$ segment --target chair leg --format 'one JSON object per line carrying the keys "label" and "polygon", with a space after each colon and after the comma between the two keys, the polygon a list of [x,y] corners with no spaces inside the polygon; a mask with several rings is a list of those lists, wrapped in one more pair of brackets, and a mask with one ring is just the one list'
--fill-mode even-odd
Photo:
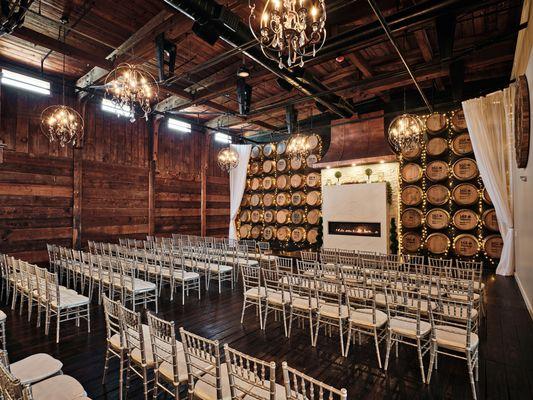
{"label": "chair leg", "polygon": [[473,371],[475,367],[472,360],[471,353],[467,351],[466,354],[467,361],[467,365],[469,376],[472,392],[473,399],[476,400],[477,398],[476,388],[474,376],[474,371]]}
{"label": "chair leg", "polygon": [[390,352],[393,344],[392,341],[392,334],[390,330],[389,330],[387,335],[386,352],[386,357],[385,361],[384,370],[387,371],[390,357]]}
{"label": "chair leg", "polygon": [[109,367],[109,363],[110,353],[109,348],[106,348],[106,351],[104,365],[104,370],[102,380],[102,385],[105,385],[105,381],[107,372]]}
{"label": "chair leg", "polygon": [[[375,343],[376,353],[379,367],[381,370],[382,366],[381,357],[380,352],[378,335],[377,330],[375,327],[373,332],[374,336],[374,341]],[[348,347],[349,345],[349,341],[347,345]]]}
{"label": "chair leg", "polygon": [[143,368],[143,385],[144,399],[147,400],[148,400],[148,372],[146,368]]}
{"label": "chair leg", "polygon": [[241,324],[243,324],[245,311],[246,307],[246,296],[243,301],[242,311],[241,316]]}
{"label": "chair leg", "polygon": [[283,305],[282,312],[284,328],[285,337],[288,337],[287,323],[286,318],[286,310],[285,305]]}
{"label": "chair leg", "polygon": [[60,331],[60,311],[58,308],[56,315],[56,343],[59,343]]}
{"label": "chair leg", "polygon": [[[348,324],[348,332],[346,346],[345,351],[343,355],[345,357],[349,356],[348,355],[351,342],[352,334],[352,324],[350,321]],[[381,368],[381,365],[380,366]]]}
{"label": "chair leg", "polygon": [[435,365],[436,351],[437,353],[438,348],[435,340],[432,339],[432,344],[430,350],[430,358],[427,376],[427,384],[429,384],[432,376],[433,369]]}
{"label": "chair leg", "polygon": [[419,361],[421,376],[423,384],[424,383],[426,383],[425,376],[424,366],[423,361],[421,347],[421,343],[420,338],[417,338],[417,352]]}
{"label": "chair leg", "polygon": [[[317,316],[316,327],[314,338],[312,334],[311,335],[312,346],[316,348],[316,344],[319,332],[320,326],[320,318],[321,318],[320,314]],[[311,317],[310,320],[310,327],[311,333],[313,329],[311,321]]]}
{"label": "chair leg", "polygon": [[268,308],[269,304],[268,301],[266,301],[265,306],[264,316],[263,325],[262,329],[266,331],[267,318],[268,314]]}

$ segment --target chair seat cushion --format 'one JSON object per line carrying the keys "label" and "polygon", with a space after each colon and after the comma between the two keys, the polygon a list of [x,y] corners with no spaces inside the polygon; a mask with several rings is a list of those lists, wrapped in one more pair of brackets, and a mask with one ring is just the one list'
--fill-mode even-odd
{"label": "chair seat cushion", "polygon": [[51,304],[53,307],[70,308],[84,306],[89,304],[89,298],[85,296],[77,294],[66,293],[64,294],[60,294],[60,299],[59,306],[56,301],[52,301]]}
{"label": "chair seat cushion", "polygon": [[45,353],[37,353],[16,362],[10,364],[10,369],[13,375],[20,380],[22,384],[32,384],[57,374],[61,371],[63,365],[62,362]]}
{"label": "chair seat cushion", "polygon": [[0,310],[0,322],[5,322],[7,320],[7,316],[4,312]]}
{"label": "chair seat cushion", "polygon": [[329,318],[333,318],[337,319],[339,318],[343,319],[348,318],[349,314],[347,305],[341,305],[340,307],[336,304],[320,304],[317,311],[321,316]]}
{"label": "chair seat cushion", "polygon": [[297,297],[293,297],[291,304],[292,307],[298,309],[302,310],[317,309],[318,305],[316,298],[311,298],[309,301],[309,298]]}
{"label": "chair seat cushion", "polygon": [[[390,320],[389,324],[391,331],[399,335],[408,337],[412,338],[416,338],[417,334],[417,321],[414,319],[403,317],[394,317]],[[431,331],[431,327],[430,323],[424,321],[420,321],[420,337],[427,335]]]}
{"label": "chair seat cushion", "polygon": [[[437,325],[435,328],[435,336],[438,347],[443,347],[451,350],[462,351],[467,350],[467,331],[458,327],[442,325]],[[470,339],[470,343],[468,350],[475,349],[479,343],[479,339],[477,334],[471,332]]]}
{"label": "chair seat cushion", "polygon": [[272,304],[277,305],[283,305],[289,303],[290,299],[290,292],[286,291],[275,291],[273,292],[269,292],[267,296],[267,301]]}
{"label": "chair seat cushion", "polygon": [[213,272],[222,272],[220,273],[232,271],[233,267],[226,265],[212,264],[210,267],[210,271]]}
{"label": "chair seat cushion", "polygon": [[[439,312],[441,314],[445,317],[450,320],[457,321],[463,321],[467,319],[468,315],[468,309],[466,305],[465,306],[458,304],[454,304],[456,305],[450,304],[452,305],[447,305],[443,307]],[[478,315],[478,311],[472,307],[470,317],[472,319],[476,319]]]}
{"label": "chair seat cushion", "polygon": [[31,386],[31,392],[34,400],[71,400],[86,397],[87,394],[82,386],[77,380],[70,376],[66,375],[58,375],[37,383]]}
{"label": "chair seat cushion", "polygon": [[383,326],[387,321],[387,315],[383,312],[379,310],[375,310],[375,324],[374,321],[373,310],[371,309],[358,308],[350,311],[349,322],[355,325],[365,327],[374,328],[374,327],[378,328]]}
{"label": "chair seat cushion", "polygon": [[[154,357],[150,334],[149,326],[144,324],[142,326],[144,342],[145,351],[146,363],[149,367],[153,367],[155,363],[154,361]],[[142,365],[142,357],[141,352],[137,347],[131,351],[130,356],[132,360],[138,364]],[[181,342],[177,341],[177,348],[178,352],[183,352],[183,346]],[[170,373],[172,377],[172,370]]]}
{"label": "chair seat cushion", "polygon": [[254,287],[247,290],[243,295],[247,298],[253,298],[255,299],[262,298],[266,297],[267,293],[265,287],[260,286],[262,287]]}
{"label": "chair seat cushion", "polygon": [[177,386],[182,383],[186,383],[188,379],[187,366],[185,356],[183,349],[183,347],[179,341],[178,343],[178,349],[181,345],[181,350],[178,350],[178,382],[175,381],[174,376],[173,364],[165,361],[159,365],[158,371],[165,380]]}

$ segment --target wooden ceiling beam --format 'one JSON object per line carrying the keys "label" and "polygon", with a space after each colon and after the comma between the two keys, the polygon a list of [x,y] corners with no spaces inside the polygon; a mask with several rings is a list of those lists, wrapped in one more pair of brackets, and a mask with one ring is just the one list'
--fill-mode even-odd
{"label": "wooden ceiling beam", "polygon": [[347,54],[347,57],[353,65],[357,67],[357,69],[361,71],[362,75],[366,78],[370,78],[374,75],[372,70],[370,66],[365,59],[361,56],[359,52],[354,52]]}
{"label": "wooden ceiling beam", "polygon": [[35,45],[40,46],[64,55],[78,59],[91,65],[94,65],[103,68],[111,68],[113,64],[108,60],[104,60],[97,56],[56,39],[23,26],[14,31],[12,35]]}

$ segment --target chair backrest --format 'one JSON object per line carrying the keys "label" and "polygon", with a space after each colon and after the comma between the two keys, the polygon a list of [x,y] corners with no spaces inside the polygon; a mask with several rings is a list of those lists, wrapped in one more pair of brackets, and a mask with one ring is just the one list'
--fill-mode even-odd
{"label": "chair backrest", "polygon": [[3,351],[1,352],[0,369],[0,394],[3,398],[3,400],[23,400],[27,395],[23,386],[19,379],[18,379],[10,372],[8,364],[3,360],[7,360],[7,354]]}
{"label": "chair backrest", "polygon": [[321,252],[320,255],[320,262],[324,264],[328,263],[333,264],[337,264],[339,261],[339,257],[337,253],[333,253],[335,254]]}
{"label": "chair backrest", "polygon": [[257,247],[260,253],[262,254],[269,253],[271,249],[270,246],[270,242],[257,242]]}
{"label": "chair backrest", "polygon": [[309,400],[347,400],[347,393],[346,389],[338,389],[312,378],[297,370],[288,366],[286,362],[282,363],[284,385],[286,392],[286,399],[291,400],[300,400],[304,399]]}
{"label": "chair backrest", "polygon": [[292,273],[293,271],[293,258],[289,257],[282,257],[278,256],[275,260],[276,269],[280,272],[288,272]]}
{"label": "chair backrest", "polygon": [[276,400],[276,384],[275,380],[276,376],[276,366],[275,362],[266,362],[250,356],[229,347],[228,344],[224,344],[224,350],[229,378],[231,395],[232,399],[250,398],[254,398],[258,400]]}
{"label": "chair backrest", "polygon": [[431,267],[435,267],[445,269],[451,267],[452,265],[453,260],[451,259],[445,259],[428,257],[428,263]]}
{"label": "chair backrest", "polygon": [[353,254],[339,254],[339,264],[343,266],[350,266],[354,267],[358,265],[358,259],[357,255]]}
{"label": "chair backrest", "polygon": [[157,317],[150,312],[147,313],[147,314],[151,345],[154,357],[155,367],[158,368],[164,363],[171,366],[173,375],[173,382],[179,382],[179,372],[178,349],[174,321],[170,322]]}
{"label": "chair backrest", "polygon": [[216,396],[217,400],[222,400],[222,385],[221,364],[220,349],[218,340],[210,340],[187,331],[181,327],[180,331],[187,367],[188,377],[189,393],[193,394],[195,381],[201,381],[210,386],[216,391]]}
{"label": "chair backrest", "polygon": [[122,327],[122,308],[120,302],[111,300],[103,293],[102,298],[104,311],[106,328],[106,335],[108,342],[113,336],[118,335],[121,348],[126,348],[125,336]]}
{"label": "chair backrest", "polygon": [[54,303],[59,306],[61,304],[60,297],[60,293],[58,281],[58,277],[56,273],[45,271],[46,289],[46,294],[47,302],[51,304]]}
{"label": "chair backrest", "polygon": [[146,343],[144,336],[145,333],[142,326],[141,318],[141,314],[133,311],[119,303],[121,318],[122,328],[121,328],[124,334],[126,346],[130,354],[134,351],[138,351],[141,357],[142,364],[146,364],[148,360],[148,353],[145,345]]}
{"label": "chair backrest", "polygon": [[280,279],[282,278],[283,274],[279,273],[277,269],[261,268],[261,275],[263,284],[268,291],[268,289],[275,290],[279,290],[281,285]]}
{"label": "chair backrest", "polygon": [[425,262],[425,256],[423,255],[407,254],[405,254],[403,255],[405,262],[412,264],[414,264],[423,265]]}
{"label": "chair backrest", "polygon": [[286,273],[283,278],[282,283],[284,291],[290,292],[291,301],[296,298],[305,299],[310,307],[316,299],[315,280],[314,276],[308,276],[296,273]]}
{"label": "chair backrest", "polygon": [[420,290],[406,290],[396,285],[384,286],[387,314],[389,319],[394,318],[402,320],[416,320],[416,332],[417,336],[420,336],[421,320],[421,314],[423,303],[428,300],[422,298],[422,294]]}
{"label": "chair backrest", "polygon": [[461,270],[469,270],[473,271],[475,280],[481,282],[482,278],[483,268],[483,261],[479,261],[467,260],[468,261],[456,259],[456,267]]}
{"label": "chair backrest", "polygon": [[243,279],[243,286],[245,291],[252,288],[257,288],[258,290],[261,285],[261,279],[260,268],[257,266],[241,265],[241,272]]}
{"label": "chair backrest", "polygon": [[320,270],[319,269],[319,265],[318,261],[308,261],[296,259],[297,265],[297,272],[300,274],[305,274],[311,276],[319,274]]}
{"label": "chair backrest", "polygon": [[301,259],[305,261],[318,261],[318,253],[313,251],[301,251]]}
{"label": "chair backrest", "polygon": [[319,304],[326,304],[339,306],[336,309],[340,318],[341,308],[343,304],[343,284],[339,281],[331,281],[323,279],[315,279],[314,286],[315,292],[318,299]]}

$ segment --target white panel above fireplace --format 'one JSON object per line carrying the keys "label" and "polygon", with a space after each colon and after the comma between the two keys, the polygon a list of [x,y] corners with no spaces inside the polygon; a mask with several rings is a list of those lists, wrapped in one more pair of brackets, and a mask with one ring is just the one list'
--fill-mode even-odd
{"label": "white panel above fireplace", "polygon": [[[322,206],[324,247],[381,252],[388,253],[389,231],[389,221],[386,182],[380,183],[352,184],[323,186],[322,191],[323,201]],[[381,228],[381,235],[378,237],[341,234],[330,234],[329,229],[330,222],[365,223],[379,223]]]}

